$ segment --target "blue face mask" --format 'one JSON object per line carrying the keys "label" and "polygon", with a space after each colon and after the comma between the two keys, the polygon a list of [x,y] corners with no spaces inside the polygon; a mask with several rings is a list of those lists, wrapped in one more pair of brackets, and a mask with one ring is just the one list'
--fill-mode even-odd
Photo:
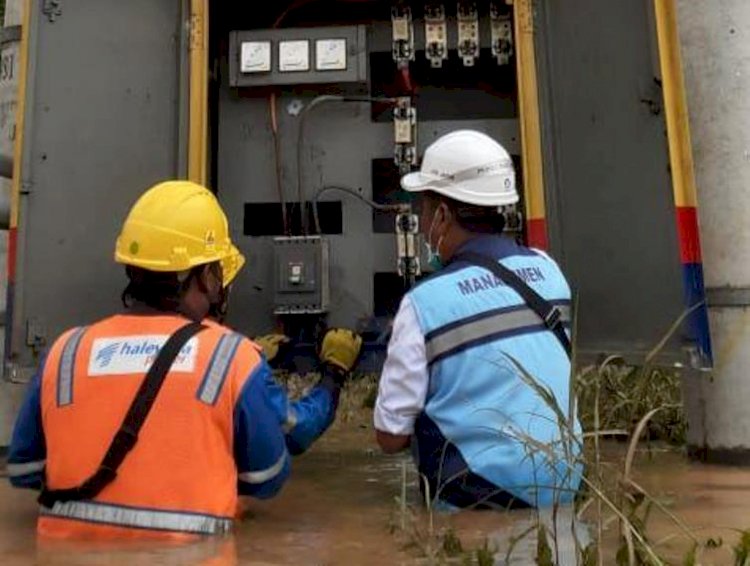
{"label": "blue face mask", "polygon": [[434,270],[441,270],[444,266],[440,257],[439,250],[443,237],[441,236],[438,241],[436,248],[434,250],[431,243],[433,230],[437,217],[437,209],[434,214],[427,238],[424,243],[427,251],[428,259],[428,265]]}

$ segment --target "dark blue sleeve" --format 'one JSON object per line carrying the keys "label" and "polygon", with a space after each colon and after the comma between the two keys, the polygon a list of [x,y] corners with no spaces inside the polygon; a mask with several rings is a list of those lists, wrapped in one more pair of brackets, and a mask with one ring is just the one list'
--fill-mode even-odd
{"label": "dark blue sleeve", "polygon": [[336,411],[336,394],[324,384],[320,384],[315,387],[304,397],[294,402],[290,401],[285,391],[274,379],[270,368],[264,363],[263,377],[267,394],[282,426],[286,434],[286,443],[290,453],[294,455],[298,455],[304,452],[324,433],[334,420]]}
{"label": "dark blue sleeve", "polygon": [[41,377],[45,363],[43,361],[38,371],[31,380],[15,424],[10,445],[7,467],[9,478],[12,485],[20,488],[41,489],[44,477],[44,471],[46,460],[46,446],[42,422],[41,409]]}
{"label": "dark blue sleeve", "polygon": [[238,470],[238,492],[242,495],[247,495],[263,499],[275,496],[288,478],[290,471],[290,463],[283,432],[273,405],[265,386],[264,369],[265,363],[257,367],[245,383],[236,404],[234,414],[234,450],[235,460]]}

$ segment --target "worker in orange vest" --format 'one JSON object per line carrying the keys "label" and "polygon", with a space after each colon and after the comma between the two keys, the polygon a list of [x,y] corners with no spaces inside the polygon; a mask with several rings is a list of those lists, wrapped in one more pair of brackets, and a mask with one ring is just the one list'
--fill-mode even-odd
{"label": "worker in orange vest", "polygon": [[42,489],[38,533],[56,538],[122,536],[184,538],[230,531],[239,495],[267,498],[276,495],[289,475],[290,456],[305,451],[334,421],[342,381],[355,364],[362,340],[349,330],[332,329],[324,337],[320,351],[322,379],[307,396],[293,403],[275,382],[259,345],[205,317],[226,296],[222,290],[240,270],[245,260],[231,241],[226,217],[212,192],[191,182],[171,181],[152,187],[133,205],[116,243],[115,261],[125,265],[129,283],[123,294],[126,311],[87,326],[70,329],[54,342],[31,385],[16,422],[8,459],[8,472],[13,486]]}

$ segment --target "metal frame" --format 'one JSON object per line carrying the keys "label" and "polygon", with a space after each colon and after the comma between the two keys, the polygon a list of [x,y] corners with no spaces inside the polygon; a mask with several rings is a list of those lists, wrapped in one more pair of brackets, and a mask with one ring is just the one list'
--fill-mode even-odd
{"label": "metal frame", "polygon": [[533,5],[533,0],[514,0],[513,11],[517,58],[516,66],[518,87],[519,121],[522,149],[521,154],[524,177],[524,192],[527,229],[527,242],[530,246],[546,250],[549,245],[546,226],[545,186],[541,127],[535,44],[535,27]]}

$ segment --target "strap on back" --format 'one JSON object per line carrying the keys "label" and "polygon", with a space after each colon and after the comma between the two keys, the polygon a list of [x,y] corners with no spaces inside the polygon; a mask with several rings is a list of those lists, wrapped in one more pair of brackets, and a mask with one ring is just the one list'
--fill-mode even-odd
{"label": "strap on back", "polygon": [[463,252],[454,257],[451,263],[463,261],[486,269],[490,271],[508,286],[521,296],[525,303],[541,318],[545,325],[557,338],[570,358],[572,353],[572,346],[562,322],[562,315],[560,309],[545,299],[526,283],[514,272],[506,267],[490,256],[473,252]]}
{"label": "strap on back", "polygon": [[76,501],[93,499],[116,478],[118,469],[137,442],[139,433],[152,408],[157,396],[174,361],[185,344],[200,331],[207,328],[200,323],[192,322],[180,328],[169,337],[146,374],[119,429],[115,435],[97,471],[90,477],[77,487],[57,490],[50,490],[43,488],[38,500],[43,507],[52,508],[56,502]]}

